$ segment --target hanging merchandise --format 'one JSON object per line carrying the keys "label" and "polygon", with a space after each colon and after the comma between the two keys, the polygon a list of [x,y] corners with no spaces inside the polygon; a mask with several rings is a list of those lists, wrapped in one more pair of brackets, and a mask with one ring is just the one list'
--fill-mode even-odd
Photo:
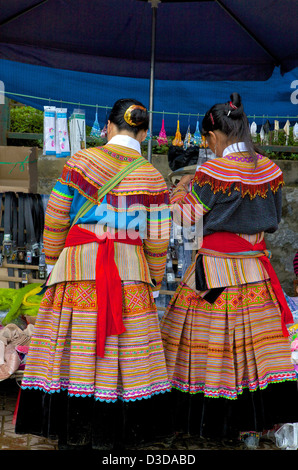
{"label": "hanging merchandise", "polygon": [[202,144],[202,137],[199,128],[199,120],[197,120],[196,128],[195,132],[193,136],[193,141],[194,145],[199,146],[203,145]]}
{"label": "hanging merchandise", "polygon": [[263,145],[269,145],[270,126],[270,122],[267,120],[263,127],[264,131],[264,140]]}
{"label": "hanging merchandise", "polygon": [[179,146],[177,147],[183,146],[183,142],[181,136],[180,129],[179,116],[177,122],[177,127],[175,136],[173,142],[172,140],[172,145],[175,146]]}
{"label": "hanging merchandise", "polygon": [[55,132],[56,111],[56,107],[52,106],[44,106],[44,111],[43,134],[43,155],[56,155]]}
{"label": "hanging merchandise", "polygon": [[192,144],[192,136],[190,130],[190,126],[189,124],[185,137],[183,146],[184,150],[188,149]]}
{"label": "hanging merchandise", "polygon": [[202,136],[202,142],[201,147],[206,148],[208,148],[208,144],[207,141],[206,136]]}
{"label": "hanging merchandise", "polygon": [[150,129],[148,129],[146,139],[145,137],[144,143],[150,142],[148,141],[151,140],[152,136],[151,135]]}
{"label": "hanging merchandise", "polygon": [[279,121],[275,120],[274,123],[274,137],[273,139],[274,143],[278,143],[279,139]]}
{"label": "hanging merchandise", "polygon": [[168,141],[165,129],[164,122],[164,116],[162,120],[162,125],[157,141],[160,146],[163,145],[167,145],[168,143]]}
{"label": "hanging merchandise", "polygon": [[257,142],[257,125],[255,121],[254,120],[250,127],[251,136],[253,141],[253,142]]}
{"label": "hanging merchandise", "polygon": [[290,122],[288,119],[284,127],[284,131],[286,135],[286,140],[285,145],[288,145],[289,138],[290,126]]}
{"label": "hanging merchandise", "polygon": [[107,138],[107,125],[105,125],[101,132],[100,136],[104,139]]}
{"label": "hanging merchandise", "polygon": [[188,122],[188,126],[186,134],[184,139],[184,143],[183,147],[185,151],[186,150],[190,147],[194,145],[193,137],[192,136],[190,130],[190,116],[189,114]]}
{"label": "hanging merchandise", "polygon": [[107,128],[108,116],[108,112],[106,107],[106,121],[105,121],[106,123],[101,132],[101,137],[102,139],[106,139],[107,137]]}
{"label": "hanging merchandise", "polygon": [[265,133],[263,124],[261,127],[260,134],[261,145],[264,145]]}
{"label": "hanging merchandise", "polygon": [[86,131],[85,112],[84,110],[74,109],[69,121],[70,137],[71,155],[73,155],[77,152],[85,148],[86,148]]}
{"label": "hanging merchandise", "polygon": [[293,128],[293,136],[294,142],[298,142],[298,123],[295,123],[294,127]]}
{"label": "hanging merchandise", "polygon": [[95,120],[94,122],[91,130],[90,135],[97,138],[100,138],[101,134],[101,131],[100,126],[98,121],[98,117],[97,106],[96,109]]}
{"label": "hanging merchandise", "polygon": [[56,158],[66,157],[70,156],[70,149],[68,129],[67,116],[67,108],[56,108],[56,124],[55,122],[56,129]]}

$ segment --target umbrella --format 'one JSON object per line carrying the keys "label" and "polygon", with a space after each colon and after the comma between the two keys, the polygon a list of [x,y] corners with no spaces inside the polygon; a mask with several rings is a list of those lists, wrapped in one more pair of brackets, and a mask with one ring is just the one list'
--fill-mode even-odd
{"label": "umbrella", "polygon": [[151,56],[152,28],[156,27],[156,78],[178,80],[267,80],[271,75],[275,66],[280,66],[282,73],[289,71],[298,65],[298,49],[297,32],[298,2],[291,0],[201,0],[189,1],[149,0],[71,0],[0,0],[0,58],[38,65],[101,74],[148,78]]}
{"label": "umbrella", "polygon": [[[247,25],[241,18],[241,14],[246,10],[247,14],[252,6],[248,4],[256,2],[237,2],[242,4],[240,11],[240,17],[237,13],[237,8],[233,8],[233,2],[235,7],[235,2],[216,0],[191,0],[186,3],[212,3],[219,7],[217,14],[222,10],[247,36],[250,39],[266,54],[268,63],[271,63],[271,74],[274,68],[282,65],[283,60],[280,55],[275,53],[275,49],[272,43],[267,45],[262,39],[261,31],[254,32],[255,24]],[[153,129],[153,110],[154,90],[155,68],[155,59],[157,11],[159,3],[179,3],[180,9],[182,14],[184,1],[178,0],[137,0],[139,1],[151,3],[152,9],[151,53],[150,76],[150,88],[149,109],[150,113],[149,128]],[[292,42],[292,48],[286,51],[286,59],[283,66],[286,71],[293,67],[293,63],[298,64],[298,48]],[[268,14],[275,13],[275,7],[278,5],[273,5],[273,2],[264,2],[260,1],[258,3],[259,13],[265,6],[269,7]],[[297,21],[298,19],[298,10],[297,5],[292,5],[293,9],[287,9],[290,5],[284,5],[283,12],[292,13]],[[150,139],[148,147],[148,155],[150,161],[152,152],[152,142]],[[264,71],[259,71],[258,79],[264,79]],[[268,16],[268,23],[271,23],[271,16]],[[296,52],[292,57],[288,52]],[[254,13],[258,13],[255,8],[256,4],[254,6]],[[172,38],[164,38],[170,42]],[[271,37],[266,37],[268,43]],[[243,56],[242,64],[246,61]],[[226,35],[230,35],[229,30]],[[290,66],[291,58],[293,60]],[[284,64],[288,61],[288,65]],[[168,21],[171,21],[170,16]]]}
{"label": "umbrella", "polygon": [[13,0],[2,2],[0,13],[0,59],[70,71],[124,77],[150,78],[149,107],[152,116],[155,79],[164,80],[267,80],[278,66],[282,74],[294,69],[298,64],[298,50],[297,31],[298,3],[291,0],[213,0],[181,2],[173,1],[111,0]]}

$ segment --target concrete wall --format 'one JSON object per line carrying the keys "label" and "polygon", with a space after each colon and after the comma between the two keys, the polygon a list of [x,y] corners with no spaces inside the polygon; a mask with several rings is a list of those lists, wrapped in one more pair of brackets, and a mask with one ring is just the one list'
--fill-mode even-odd
{"label": "concrete wall", "polygon": [[272,251],[272,257],[271,262],[278,276],[280,282],[287,294],[293,296],[294,294],[293,281],[295,277],[293,266],[293,259],[298,249],[298,187],[297,186],[285,186],[283,190],[283,202],[282,219],[278,229],[274,234],[266,234],[266,241],[268,249]]}
{"label": "concrete wall", "polygon": [[[289,161],[281,160],[276,162],[283,171],[286,185],[283,190],[283,204],[282,219],[278,231],[273,234],[266,234],[266,240],[268,248],[272,253],[272,257],[271,262],[278,276],[282,286],[288,295],[293,295],[293,281],[294,277],[293,262],[294,255],[298,250],[298,161]],[[38,160],[38,192],[41,194],[49,194],[61,172],[66,160],[63,158],[59,159],[50,156],[46,157],[40,154]],[[168,165],[167,156],[163,155],[152,155],[152,164],[159,170],[166,180],[167,184],[170,184],[169,175],[171,171]]]}

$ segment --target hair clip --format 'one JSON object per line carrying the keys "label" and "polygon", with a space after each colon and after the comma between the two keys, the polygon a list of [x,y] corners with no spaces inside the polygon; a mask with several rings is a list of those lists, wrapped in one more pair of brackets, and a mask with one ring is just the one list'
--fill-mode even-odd
{"label": "hair clip", "polygon": [[235,109],[239,109],[230,101],[229,103],[232,108]]}
{"label": "hair clip", "polygon": [[230,109],[227,114],[227,116],[229,116],[231,112]]}
{"label": "hair clip", "polygon": [[131,118],[131,114],[133,110],[137,109],[141,109],[145,111],[147,110],[143,106],[137,105],[131,105],[125,112],[124,116],[124,120],[131,126],[137,126],[141,124],[142,124],[142,122],[138,123],[134,123]]}
{"label": "hair clip", "polygon": [[214,119],[212,113],[210,113],[210,118],[213,125],[214,127]]}

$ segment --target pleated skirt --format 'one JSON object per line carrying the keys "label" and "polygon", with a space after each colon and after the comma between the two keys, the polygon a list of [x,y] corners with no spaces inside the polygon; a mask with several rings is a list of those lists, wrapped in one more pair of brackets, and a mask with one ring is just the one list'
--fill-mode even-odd
{"label": "pleated skirt", "polygon": [[122,335],[106,337],[104,358],[96,357],[96,330],[98,306],[101,299],[97,299],[94,281],[60,283],[47,289],[42,300],[30,345],[21,387],[21,393],[16,425],[16,433],[30,433],[58,439],[66,445],[83,445],[112,448],[120,442],[136,443],[158,436],[158,429],[163,433],[162,426],[168,426],[168,420],[163,403],[171,388],[167,373],[157,312],[152,293],[148,285],[141,282],[125,281],[122,286],[123,296],[123,322],[126,330]]}
{"label": "pleated skirt", "polygon": [[226,288],[212,305],[182,282],[175,293],[161,322],[161,330],[165,353],[168,375],[174,390],[171,397],[173,414],[176,418],[176,428],[208,437],[236,437],[240,432],[253,431],[262,431],[282,422],[294,422],[298,420],[297,408],[297,379],[291,359],[290,341],[282,334],[280,310],[269,280]]}

